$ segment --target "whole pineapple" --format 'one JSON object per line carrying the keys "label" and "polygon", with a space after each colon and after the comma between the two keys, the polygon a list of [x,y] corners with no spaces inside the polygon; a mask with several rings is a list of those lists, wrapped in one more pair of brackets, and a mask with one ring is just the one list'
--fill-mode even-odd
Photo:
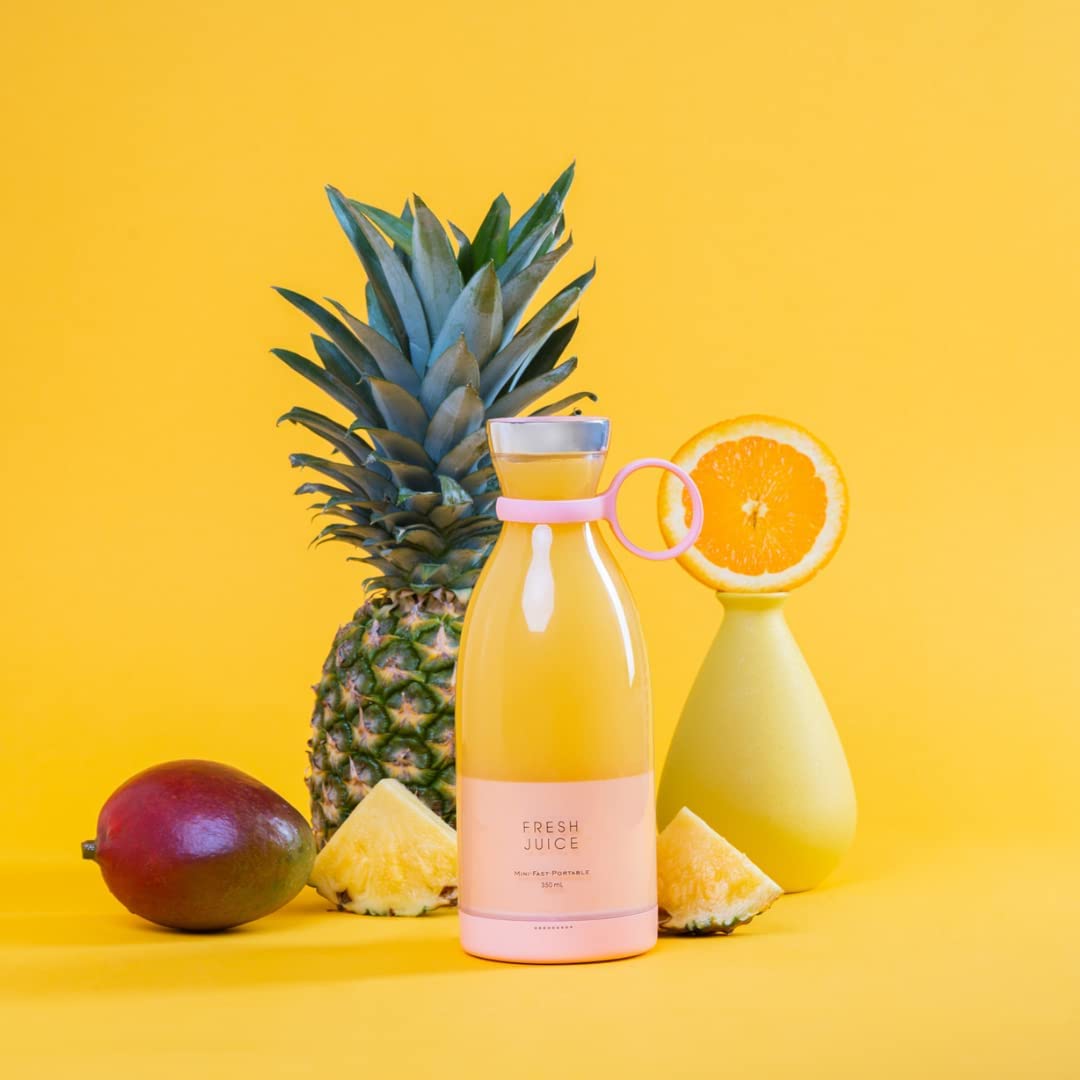
{"label": "whole pineapple", "polygon": [[[577,319],[566,320],[595,270],[566,285],[521,326],[525,310],[573,242],[564,235],[563,206],[573,178],[573,165],[514,224],[506,196],[496,198],[472,240],[451,223],[457,253],[441,224],[418,196],[399,217],[328,190],[330,202],[366,273],[366,323],[331,299],[332,310],[284,288],[277,291],[314,321],[321,332],[311,335],[318,363],[285,349],[273,353],[316,385],[351,415],[347,425],[298,406],[282,416],[327,440],[333,457],[293,454],[291,464],[322,474],[321,481],[301,484],[296,493],[319,495],[318,512],[337,519],[319,532],[316,542],[341,541],[354,545],[379,575],[367,580],[368,600],[337,633],[315,692],[308,779],[315,836],[320,848],[379,780],[391,776],[404,784],[452,825],[456,820],[454,734],[455,666],[466,603],[500,527],[493,510],[498,488],[487,445],[485,420],[519,414],[570,376],[577,358],[560,361],[576,329]],[[551,415],[594,395],[580,391],[534,412]]]}

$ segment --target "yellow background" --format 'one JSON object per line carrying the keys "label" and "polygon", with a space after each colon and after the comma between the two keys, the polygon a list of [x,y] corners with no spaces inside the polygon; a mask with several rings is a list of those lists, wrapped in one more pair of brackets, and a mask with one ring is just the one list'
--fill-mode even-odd
{"label": "yellow background", "polygon": [[[1063,1027],[1076,1000],[1075,823],[1078,813],[1078,347],[1080,343],[1080,11],[1070,2],[677,3],[658,9],[601,3],[157,3],[68,1],[9,13],[0,46],[4,96],[2,534],[0,837],[8,864],[2,929],[21,1002],[11,1006],[22,1067],[78,1067],[77,1075],[222,1074],[239,1066],[267,1075],[431,1068],[434,1076],[648,1074],[706,1077],[744,1066],[826,1075],[1074,1076],[1080,1060]],[[575,387],[595,389],[616,427],[611,463],[672,450],[708,422],[752,410],[793,418],[824,437],[846,468],[854,508],[840,556],[789,603],[789,619],[833,708],[855,775],[862,815],[856,849],[829,889],[791,899],[730,941],[674,942],[630,964],[548,971],[490,966],[457,954],[452,917],[405,924],[319,917],[315,900],[226,939],[181,939],[135,924],[106,896],[93,868],[72,864],[105,796],[130,773],[161,759],[205,755],[253,772],[300,805],[310,690],[333,632],[361,599],[359,571],[335,545],[307,550],[312,530],[286,454],[313,444],[273,421],[293,403],[320,407],[317,394],[267,353],[273,345],[303,349],[307,326],[268,286],[358,301],[362,275],[321,194],[324,183],[391,209],[415,189],[441,214],[473,229],[499,189],[521,210],[575,156],[579,170],[567,212],[577,245],[564,276],[599,258],[599,275],[583,302]],[[624,560],[651,645],[660,753],[719,616],[715,599],[676,568]],[[624,500],[636,536],[656,541],[652,480],[636,480]]]}

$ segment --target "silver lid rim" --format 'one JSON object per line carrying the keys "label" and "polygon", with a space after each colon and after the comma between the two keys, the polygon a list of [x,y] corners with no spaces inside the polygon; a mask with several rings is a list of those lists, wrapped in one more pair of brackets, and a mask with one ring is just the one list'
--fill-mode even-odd
{"label": "silver lid rim", "polygon": [[610,431],[610,420],[604,417],[584,416],[561,416],[557,417],[519,417],[494,419],[487,422],[490,446],[494,454],[596,453],[608,450]]}

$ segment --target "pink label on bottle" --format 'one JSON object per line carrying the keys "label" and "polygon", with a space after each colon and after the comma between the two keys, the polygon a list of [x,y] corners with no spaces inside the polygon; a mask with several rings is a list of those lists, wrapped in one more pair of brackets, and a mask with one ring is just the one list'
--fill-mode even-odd
{"label": "pink label on bottle", "polygon": [[553,916],[563,918],[633,914],[656,906],[656,871],[653,778],[651,773],[609,780],[570,782],[509,782],[459,777],[458,799],[460,879],[460,908],[469,914],[516,919]]}

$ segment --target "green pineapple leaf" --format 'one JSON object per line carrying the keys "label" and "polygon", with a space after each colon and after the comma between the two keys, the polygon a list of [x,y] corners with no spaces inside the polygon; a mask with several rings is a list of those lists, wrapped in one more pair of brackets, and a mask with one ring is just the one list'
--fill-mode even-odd
{"label": "green pineapple leaf", "polygon": [[368,324],[389,342],[396,343],[398,339],[388,318],[380,305],[374,289],[369,281],[365,283],[365,298]]}
{"label": "green pineapple leaf", "polygon": [[357,495],[342,488],[320,483],[306,482],[298,486],[294,492],[295,495],[318,494],[329,496],[327,505],[335,499],[355,499]]}
{"label": "green pineapple leaf", "polygon": [[397,569],[387,561],[367,553],[361,557],[349,557],[347,561],[353,561],[362,562],[366,568],[373,568],[380,571],[385,576],[368,579],[365,583],[365,588],[377,588],[372,582],[393,583],[389,585],[385,584],[381,587],[391,590],[400,587],[401,576]]}
{"label": "green pineapple leaf", "polygon": [[472,541],[496,538],[501,530],[501,523],[496,519],[470,517],[464,522],[450,526],[447,531],[449,538],[455,545],[467,540]]}
{"label": "green pineapple leaf", "polygon": [[289,289],[281,287],[275,287],[276,292],[314,321],[329,337],[345,355],[359,374],[378,374],[379,370],[372,357],[345,325],[330,312],[317,303],[304,296]]}
{"label": "green pineapple leaf", "polygon": [[460,521],[469,519],[473,511],[473,504],[471,500],[465,503],[445,503],[434,508],[429,515],[432,523],[441,530],[449,530]]}
{"label": "green pineapple leaf", "polygon": [[[559,339],[561,346],[556,352],[548,351],[548,342],[544,344],[527,365],[519,365],[507,385],[509,390],[513,390],[521,380],[535,377],[553,368],[577,326],[578,318],[565,325],[572,326],[565,340]],[[595,276],[595,262],[591,269],[566,286],[553,300],[557,300],[570,290],[579,289],[582,293]],[[564,328],[560,327],[554,331],[549,339],[556,338]]]}
{"label": "green pineapple leaf", "polygon": [[400,246],[406,254],[412,255],[412,230],[409,223],[390,213],[373,206],[348,198],[348,204],[355,210],[362,214],[375,224],[392,242]]}
{"label": "green pineapple leaf", "polygon": [[434,490],[435,484],[434,477],[430,469],[412,464],[408,462],[389,459],[385,459],[381,462],[389,472],[396,488],[408,488],[412,490]]}
{"label": "green pineapple leaf", "polygon": [[517,245],[524,231],[529,227],[536,212],[548,193],[543,191],[530,206],[511,227],[508,233],[508,250],[512,251]]}
{"label": "green pineapple leaf", "polygon": [[379,527],[350,524],[332,523],[325,526],[316,536],[313,542],[317,544],[331,539],[348,540],[352,542],[359,542],[373,540],[385,543],[390,540],[389,535]]}
{"label": "green pineapple leaf", "polygon": [[471,497],[488,493],[497,494],[499,490],[496,472],[492,466],[469,473],[462,478],[459,486]]}
{"label": "green pineapple leaf", "polygon": [[394,530],[394,538],[399,543],[406,543],[418,550],[422,550],[431,555],[439,555],[445,550],[446,544],[440,533],[424,524],[415,524],[400,527]]}
{"label": "green pineapple leaf", "polygon": [[471,497],[462,485],[452,478],[440,475],[437,478],[440,486],[442,505],[448,506],[464,505],[472,502]]}
{"label": "green pineapple leaf", "polygon": [[372,514],[372,523],[379,523],[383,528],[395,529],[404,525],[426,523],[429,519],[425,516],[408,510],[395,510],[385,511],[381,510]]}
{"label": "green pineapple leaf", "polygon": [[554,218],[545,225],[524,237],[517,248],[509,255],[498,271],[499,282],[504,284],[528,266],[538,255],[542,246],[553,238],[558,219]]}
{"label": "green pineapple leaf", "polygon": [[424,444],[425,451],[436,461],[440,459],[465,437],[482,428],[484,421],[484,406],[477,391],[473,386],[459,386],[442,403],[431,418]]}
{"label": "green pineapple leaf", "polygon": [[367,374],[378,374],[377,366],[373,364],[368,365],[372,370],[361,371],[355,366],[338,346],[328,339],[313,332],[311,338],[316,354],[326,370],[351,389],[362,395],[363,377]]}
{"label": "green pineapple leaf", "polygon": [[431,355],[438,358],[463,335],[469,350],[482,368],[497,349],[502,336],[503,323],[501,290],[492,263],[487,263],[474,275],[453,304],[432,346]]}
{"label": "green pineapple leaf", "polygon": [[[365,511],[370,518],[372,512],[377,510],[384,504],[380,502],[369,500],[362,497],[361,493],[347,492],[331,496],[324,505],[328,508],[347,505]],[[326,485],[312,485],[316,487],[329,487]]]}
{"label": "green pineapple leaf", "polygon": [[301,407],[295,406],[278,419],[278,424],[287,421],[304,427],[326,440],[358,466],[364,466],[372,449],[367,442],[335,421],[323,415]]}
{"label": "green pineapple leaf", "polygon": [[464,281],[470,280],[473,272],[472,251],[471,241],[468,235],[451,221],[447,221],[458,245],[457,262]]}
{"label": "green pineapple leaf", "polygon": [[334,343],[316,334],[311,335],[316,353],[326,369],[343,383],[354,390],[359,400],[359,405],[354,405],[352,410],[355,416],[367,426],[377,427],[381,425],[381,419],[377,414],[370,390],[366,384],[364,374],[357,371],[355,367]]}
{"label": "green pineapple leaf", "polygon": [[576,290],[583,293],[595,277],[596,273],[596,263],[595,259],[592,267],[587,271],[563,287],[558,295],[572,290]]}
{"label": "green pineapple leaf", "polygon": [[423,443],[428,427],[428,417],[419,401],[411,394],[398,385],[379,378],[368,377],[366,381],[370,389],[376,405],[384,420],[383,426],[406,436],[419,443]]}
{"label": "green pineapple leaf", "polygon": [[478,389],[480,384],[479,366],[475,356],[468,350],[463,334],[430,364],[421,385],[419,399],[430,417],[451,392],[461,386],[470,385]]}
{"label": "green pineapple leaf", "polygon": [[539,247],[537,254],[541,256],[545,254],[561,240],[566,230],[565,216],[560,214],[557,221],[555,230]]}
{"label": "green pineapple leaf", "polygon": [[327,296],[327,301],[338,311],[348,329],[364,348],[377,366],[376,374],[389,381],[399,384],[410,393],[414,394],[420,389],[420,379],[415,369],[398,348],[379,334],[369,326],[354,316],[339,302]]}
{"label": "green pineapple leaf", "polygon": [[489,453],[487,434],[485,428],[480,428],[462,440],[442,458],[437,462],[436,471],[440,474],[444,474],[454,479],[459,480],[477,466],[481,459]]}
{"label": "green pineapple leaf", "polygon": [[381,428],[373,428],[367,425],[363,425],[368,438],[372,443],[379,458],[400,460],[433,472],[436,464],[427,454],[419,443],[397,432]]}
{"label": "green pineapple leaf", "polygon": [[415,195],[416,215],[412,227],[412,278],[427,316],[430,333],[437,334],[445,323],[448,315],[463,288],[462,276],[447,236],[439,222],[419,197]]}
{"label": "green pineapple leaf", "polygon": [[[348,477],[347,481],[352,488],[373,500],[380,500],[386,498],[388,494],[392,495],[392,488],[387,477],[377,474],[371,470],[361,466],[342,466],[337,473],[331,473],[329,466],[333,466],[333,462],[322,460],[322,464],[310,466],[338,480],[344,475]],[[348,473],[343,472],[347,467]]]}
{"label": "green pineapple leaf", "polygon": [[511,231],[509,241],[511,250],[515,250],[523,244],[535,233],[546,228],[551,220],[559,216],[574,178],[576,163],[572,162],[557,179],[548,192],[539,198]]}
{"label": "green pineapple leaf", "polygon": [[488,419],[513,416],[527,408],[570,376],[578,365],[575,357],[539,377],[522,383],[512,391],[499,398],[488,411]]}
{"label": "green pineapple leaf", "polygon": [[366,527],[370,525],[370,514],[360,509],[355,509],[344,503],[335,504],[328,500],[327,502],[312,504],[309,508],[317,511],[316,517],[329,517],[338,518],[356,525]]}
{"label": "green pineapple leaf", "polygon": [[575,317],[555,329],[550,335],[530,363],[517,378],[517,381],[532,379],[554,368],[568,346],[579,324],[579,319]]}
{"label": "green pineapple leaf", "polygon": [[292,453],[289,458],[291,466],[295,468],[310,468],[340,483],[353,490],[357,490],[367,495],[371,494],[364,484],[366,470],[339,461],[335,461],[304,453]]}
{"label": "green pineapple leaf", "polygon": [[529,364],[551,333],[575,304],[581,293],[581,289],[573,288],[559,293],[544,305],[514,338],[481,371],[481,391],[485,405],[490,407],[504,387],[517,372]]}
{"label": "green pineapple leaf", "polygon": [[423,561],[423,555],[408,548],[401,548],[387,547],[382,553],[381,557],[385,559],[390,565],[408,575],[417,565]]}
{"label": "green pineapple leaf", "polygon": [[572,236],[566,243],[534,261],[502,285],[503,316],[504,320],[502,343],[504,345],[512,338],[528,305],[550,273],[572,247]]}
{"label": "green pineapple leaf", "polygon": [[426,515],[430,513],[431,509],[439,504],[442,497],[439,492],[414,490],[407,488],[401,488],[398,493],[396,502],[398,506],[417,513]]}
{"label": "green pineapple leaf", "polygon": [[428,359],[430,340],[426,321],[418,295],[406,268],[384,238],[363,214],[353,210],[346,199],[334,188],[328,187],[327,192],[336,217],[349,238],[368,275],[380,306],[394,330],[399,346],[408,352],[416,371],[422,371]]}
{"label": "green pineapple leaf", "polygon": [[[404,249],[401,245],[395,242],[393,245],[393,249],[400,259],[411,275],[411,254]],[[406,198],[401,214],[401,221],[411,232],[414,219],[412,209]]]}
{"label": "green pineapple leaf", "polygon": [[583,399],[588,399],[594,402],[598,400],[596,395],[591,392],[584,391],[575,393],[532,412],[530,416],[546,416],[559,414],[565,409]]}
{"label": "green pineapple leaf", "polygon": [[450,568],[442,562],[437,563],[420,563],[415,566],[412,573],[413,579],[420,582],[427,587],[448,586],[451,575]]}
{"label": "green pineapple leaf", "polygon": [[342,382],[329,372],[301,355],[286,349],[275,348],[271,350],[272,354],[311,382],[334,400],[355,414],[365,408],[364,403],[355,390]]}
{"label": "green pineapple leaf", "polygon": [[479,269],[490,261],[498,268],[507,258],[510,205],[505,196],[501,193],[494,201],[471,244],[473,268]]}

